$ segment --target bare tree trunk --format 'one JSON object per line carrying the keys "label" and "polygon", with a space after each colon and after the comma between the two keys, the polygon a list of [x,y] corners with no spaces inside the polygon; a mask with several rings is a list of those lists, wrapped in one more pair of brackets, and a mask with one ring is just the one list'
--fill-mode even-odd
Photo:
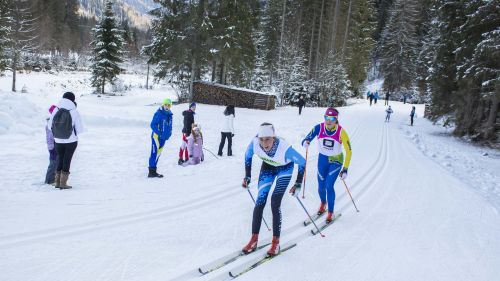
{"label": "bare tree trunk", "polygon": [[280,41],[279,48],[278,65],[280,68],[281,66],[281,60],[282,46],[284,30],[285,17],[286,11],[286,0],[283,0],[283,9],[281,27]]}
{"label": "bare tree trunk", "polygon": [[350,0],[349,3],[349,5],[347,17],[346,26],[343,43],[342,48],[342,59],[343,61],[344,57],[345,52],[346,42],[348,38],[349,27],[350,23],[351,12],[352,4],[352,0]]}
{"label": "bare tree trunk", "polygon": [[312,57],[313,51],[314,35],[316,16],[316,10],[314,7],[314,13],[312,25],[311,30],[311,37],[309,50],[310,50],[309,54],[308,67],[309,75],[309,79],[312,78]]}
{"label": "bare tree trunk", "polygon": [[146,85],[146,89],[149,89],[149,74],[150,66],[151,65],[147,64],[147,74]]}
{"label": "bare tree trunk", "polygon": [[212,62],[212,73],[211,82],[214,82],[216,78],[217,61],[214,59]]}
{"label": "bare tree trunk", "polygon": [[105,79],[103,79],[101,89],[101,94],[104,94],[105,83]]}
{"label": "bare tree trunk", "polygon": [[335,9],[333,21],[332,34],[331,50],[335,53],[335,48],[337,29],[337,21],[338,21],[340,5],[339,0],[337,0],[335,5]]}
{"label": "bare tree trunk", "polygon": [[17,64],[18,56],[16,51],[14,49],[14,54],[12,64],[13,79],[12,82],[12,92],[16,92],[16,78]]}
{"label": "bare tree trunk", "polygon": [[191,74],[189,90],[189,101],[193,100],[192,99],[193,89],[193,83],[195,78],[196,66],[196,60],[195,56],[192,56],[191,69]]}
{"label": "bare tree trunk", "polygon": [[487,120],[483,134],[483,138],[487,140],[488,139],[493,139],[495,134],[495,129],[496,121],[498,117],[498,112],[500,104],[500,92],[497,91],[491,98],[491,102],[489,115]]}
{"label": "bare tree trunk", "polygon": [[315,77],[318,70],[318,68],[320,57],[320,50],[322,31],[323,16],[324,10],[324,1],[326,0],[322,0],[322,4],[320,16],[320,23],[318,37],[318,41],[316,55],[315,73]]}

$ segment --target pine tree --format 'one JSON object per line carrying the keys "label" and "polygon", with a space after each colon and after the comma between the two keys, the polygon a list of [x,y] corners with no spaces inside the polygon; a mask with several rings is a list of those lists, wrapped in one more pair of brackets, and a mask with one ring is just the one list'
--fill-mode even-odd
{"label": "pine tree", "polygon": [[254,39],[254,44],[256,47],[255,57],[254,68],[252,75],[252,88],[258,91],[264,90],[267,84],[266,84],[268,73],[266,72],[264,58],[265,54],[265,50],[263,44],[264,39],[262,31],[259,30],[255,32]]}
{"label": "pine tree", "polygon": [[393,7],[390,10],[390,17],[382,36],[381,53],[381,69],[384,75],[384,87],[386,91],[398,93],[402,89],[411,89],[416,79],[416,61],[418,50],[417,51],[416,31],[417,9],[417,4],[416,0],[395,0]]}
{"label": "pine tree", "polygon": [[36,49],[36,38],[37,40],[36,31],[37,23],[31,12],[32,8],[30,2],[26,0],[18,0],[9,2],[9,16],[11,25],[8,37],[9,42],[8,53],[11,69],[13,74],[12,85],[12,91],[16,92],[16,77],[17,71],[22,61],[22,55],[28,53],[33,53]]}
{"label": "pine tree", "polygon": [[368,66],[370,59],[370,55],[375,43],[371,36],[375,28],[375,23],[373,17],[374,12],[372,0],[358,0],[353,7],[351,25],[347,45],[346,66],[350,81],[352,82],[352,88],[356,96],[361,94],[359,89],[366,79]]}
{"label": "pine tree", "polygon": [[9,63],[7,52],[8,48],[10,44],[10,40],[9,36],[11,29],[11,20],[9,12],[9,8],[8,4],[9,0],[0,0],[0,73],[4,71]]}
{"label": "pine tree", "polygon": [[96,87],[104,95],[104,88],[107,81],[113,84],[115,79],[122,69],[117,65],[122,62],[123,50],[123,36],[122,38],[123,31],[119,29],[113,11],[113,2],[109,0],[105,2],[105,9],[98,24],[93,30],[94,41],[90,44],[93,48],[93,55],[91,68],[92,70],[92,86]]}
{"label": "pine tree", "polygon": [[346,105],[348,98],[352,96],[351,87],[351,81],[349,80],[347,72],[339,56],[334,54],[333,52],[330,52],[320,71],[320,76],[321,80],[320,85],[320,106],[341,106]]}

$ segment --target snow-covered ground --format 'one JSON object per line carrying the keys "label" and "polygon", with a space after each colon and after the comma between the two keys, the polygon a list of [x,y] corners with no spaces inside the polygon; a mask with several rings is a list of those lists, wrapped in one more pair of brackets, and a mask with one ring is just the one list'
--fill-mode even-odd
{"label": "snow-covered ground", "polygon": [[[296,108],[285,107],[270,112],[236,108],[234,156],[217,159],[206,152],[205,162],[197,166],[181,167],[177,165],[178,149],[181,142],[182,113],[187,104],[174,105],[174,132],[160,159],[158,171],[166,176],[162,179],[147,179],[147,165],[150,149],[150,119],[157,108],[154,104],[174,94],[169,87],[157,87],[151,91],[136,88],[122,96],[102,97],[90,94],[87,74],[19,76],[20,85],[25,84],[29,93],[9,93],[8,77],[0,78],[0,278],[7,281],[46,280],[226,280],[228,271],[263,254],[265,250],[241,259],[226,267],[202,277],[197,272],[198,267],[242,247],[250,237],[252,201],[240,185],[244,172],[243,153],[260,123],[267,121],[274,123],[278,133],[301,151],[300,141],[314,124],[322,121],[324,108],[305,108],[301,117]],[[341,183],[337,182],[336,212],[342,212],[342,217],[325,231],[326,238],[308,235],[311,228],[301,226],[306,216],[294,197],[285,196],[282,206],[283,218],[281,243],[297,242],[297,246],[279,257],[237,278],[244,280],[497,280],[500,275],[500,155],[498,151],[471,146],[448,136],[445,130],[417,117],[414,128],[407,125],[411,104],[392,103],[395,113],[390,123],[384,123],[384,105],[371,106],[359,99],[341,110],[340,120],[352,139],[353,156],[347,181],[360,212],[356,212]],[[62,191],[42,184],[48,159],[45,143],[44,128],[47,109],[68,90],[74,91],[86,131],[81,137],[72,164],[70,182],[74,189]],[[223,107],[199,104],[195,120],[201,124],[207,148],[215,153],[219,142]],[[319,204],[316,192],[316,149],[313,144],[309,152],[305,206],[313,213]],[[255,194],[260,160],[254,158],[251,191]],[[143,82],[142,76],[121,77],[131,84]],[[262,227],[260,242],[265,242],[273,235]],[[265,211],[266,220],[271,221],[270,206]],[[423,116],[423,106],[417,105],[417,115]]]}

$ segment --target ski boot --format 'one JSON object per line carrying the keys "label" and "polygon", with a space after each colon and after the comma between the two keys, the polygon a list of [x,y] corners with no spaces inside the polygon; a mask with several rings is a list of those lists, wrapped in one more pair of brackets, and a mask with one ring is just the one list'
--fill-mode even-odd
{"label": "ski boot", "polygon": [[327,225],[328,224],[332,222],[334,218],[334,213],[332,212],[328,212],[326,220]]}
{"label": "ski boot", "polygon": [[319,208],[317,212],[317,214],[318,216],[323,214],[326,210],[326,203],[321,203]]}
{"label": "ski boot", "polygon": [[162,178],[163,176],[164,175],[159,174],[156,172],[156,168],[149,168],[149,171],[148,178],[155,178],[153,177]]}
{"label": "ski boot", "polygon": [[247,245],[242,249],[242,253],[244,254],[248,254],[256,250],[257,246],[258,238],[258,234],[252,234],[251,238]]}
{"label": "ski boot", "polygon": [[280,252],[279,237],[275,236],[273,236],[271,247],[267,252],[267,256],[270,257],[278,255]]}
{"label": "ski boot", "polygon": [[187,162],[182,159],[179,159],[178,161],[178,165],[183,165],[184,162]]}

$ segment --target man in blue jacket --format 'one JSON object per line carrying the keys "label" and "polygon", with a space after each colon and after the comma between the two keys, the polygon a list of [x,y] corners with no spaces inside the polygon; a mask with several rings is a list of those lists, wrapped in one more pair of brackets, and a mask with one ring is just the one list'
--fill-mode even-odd
{"label": "man in blue jacket", "polygon": [[163,149],[165,143],[170,137],[172,133],[172,119],[173,114],[170,110],[172,105],[172,101],[168,98],[162,101],[162,106],[158,109],[154,115],[150,126],[152,130],[152,136],[151,134],[152,141],[151,154],[149,160],[149,172],[148,177],[151,178],[156,177],[161,178],[164,176],[157,173],[157,163]]}

